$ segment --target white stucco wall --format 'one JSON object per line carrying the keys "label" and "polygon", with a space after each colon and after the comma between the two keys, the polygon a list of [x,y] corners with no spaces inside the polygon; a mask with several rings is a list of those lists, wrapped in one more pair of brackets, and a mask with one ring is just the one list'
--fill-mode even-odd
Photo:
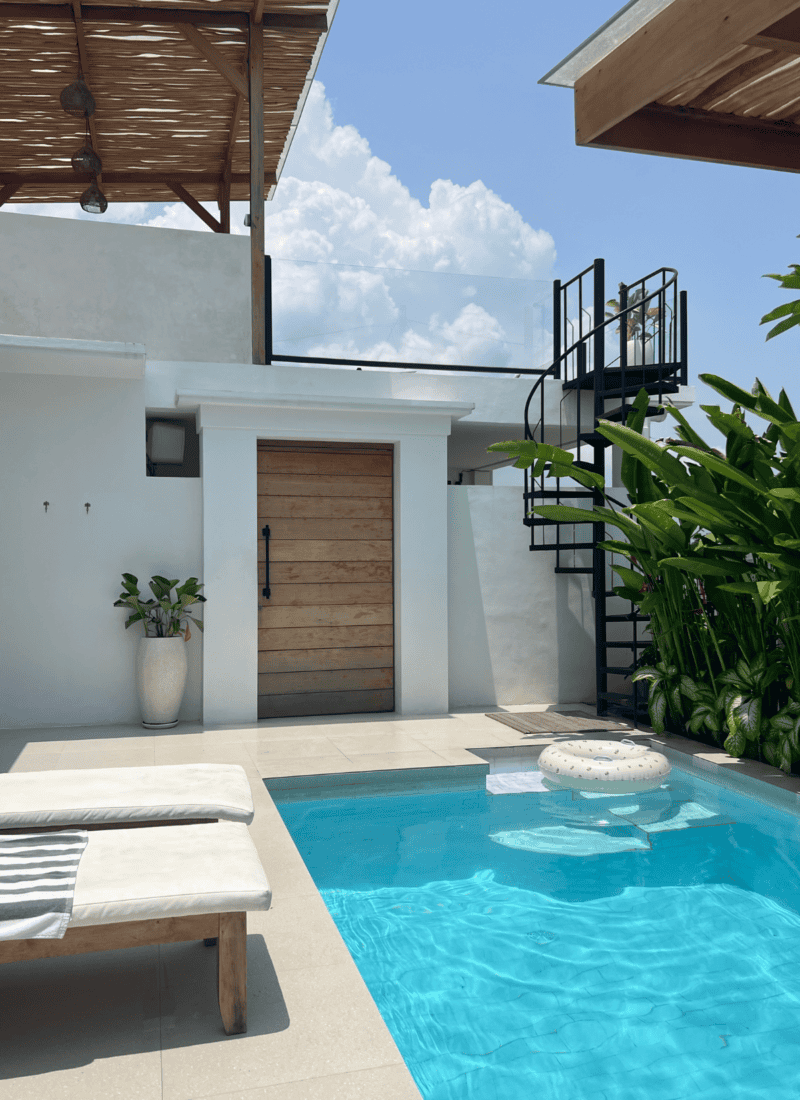
{"label": "white stucco wall", "polygon": [[[182,579],[191,574],[202,578],[200,479],[146,478],[143,381],[0,374],[0,607],[0,728],[139,722],[134,683],[135,650],[141,626],[124,630],[125,610],[113,607],[123,570],[138,575],[143,590],[155,572]],[[196,633],[188,643],[189,675],[181,718],[200,717],[201,679],[201,641]]]}
{"label": "white stucco wall", "polygon": [[449,486],[448,491],[449,571],[448,575],[450,707],[593,701],[595,690],[593,608],[589,580],[585,575],[554,575],[555,553],[529,551],[529,533],[522,523],[521,488],[494,486]]}
{"label": "white stucco wall", "polygon": [[24,215],[0,211],[0,252],[6,277],[0,278],[0,333],[23,336],[145,344],[149,358],[226,362],[251,362],[250,279],[250,243],[248,237]]}

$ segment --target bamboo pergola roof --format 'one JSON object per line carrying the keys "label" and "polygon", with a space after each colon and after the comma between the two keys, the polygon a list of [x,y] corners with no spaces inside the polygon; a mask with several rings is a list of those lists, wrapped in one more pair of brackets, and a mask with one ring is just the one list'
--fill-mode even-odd
{"label": "bamboo pergola roof", "polygon": [[800,172],[800,3],[796,0],[641,0],[627,6],[541,81],[575,88],[576,143],[582,145]]}
{"label": "bamboo pergola roof", "polygon": [[23,3],[0,0],[0,203],[75,202],[92,178],[75,174],[69,160],[85,139],[85,121],[65,114],[58,99],[62,89],[76,79],[80,62],[97,107],[90,121],[94,146],[103,163],[100,185],[109,201],[164,202],[182,198],[203,218],[199,202],[220,201],[220,208],[250,197],[250,145],[248,67],[250,34],[263,35],[264,179],[268,194],[275,186],[314,72],[336,0],[110,0],[102,5],[74,2],[55,4],[33,0]]}

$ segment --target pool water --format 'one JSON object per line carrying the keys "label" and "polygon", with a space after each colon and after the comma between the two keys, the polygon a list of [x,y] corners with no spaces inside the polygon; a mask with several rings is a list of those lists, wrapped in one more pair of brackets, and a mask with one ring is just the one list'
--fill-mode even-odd
{"label": "pool water", "polygon": [[278,807],[425,1100],[726,1100],[780,1099],[800,1095],[800,882],[799,817],[674,768],[664,788],[646,794],[609,797],[568,792],[492,795],[483,790],[438,789],[381,794],[380,786],[353,797],[314,797],[273,791]]}

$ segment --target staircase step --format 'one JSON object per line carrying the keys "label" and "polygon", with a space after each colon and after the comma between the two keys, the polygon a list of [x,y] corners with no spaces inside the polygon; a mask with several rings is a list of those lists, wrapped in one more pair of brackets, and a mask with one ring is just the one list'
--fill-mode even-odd
{"label": "staircase step", "polygon": [[[636,386],[636,392],[643,387],[658,386],[660,381],[663,385],[678,385],[677,377],[682,365],[674,363],[655,363],[644,365],[632,365],[625,368],[626,388]],[[595,372],[590,371],[583,375],[562,382],[562,390],[580,389],[585,390],[594,388]],[[608,383],[621,379],[621,367],[604,368],[603,374],[604,388],[608,393]]]}
{"label": "staircase step", "polygon": [[642,384],[638,382],[628,383],[626,378],[626,387],[624,392],[618,387],[602,391],[602,396],[605,400],[624,397],[634,399],[643,387],[649,396],[671,394],[677,393],[680,388],[678,384],[667,381]]}
{"label": "staircase step", "polygon": [[599,672],[609,674],[615,674],[629,676],[634,670],[634,665],[629,666],[601,666],[598,670]]}
{"label": "staircase step", "polygon": [[605,620],[608,622],[649,622],[651,617],[648,615],[624,614],[617,615],[606,615]]}
{"label": "staircase step", "polygon": [[592,567],[566,567],[556,566],[554,569],[554,573],[559,574],[585,574],[590,575],[594,572]]}
{"label": "staircase step", "polygon": [[652,643],[650,640],[638,640],[620,641],[606,641],[606,648],[631,649],[631,650],[648,648]]}
{"label": "staircase step", "polygon": [[[616,408],[608,411],[603,414],[603,419],[613,422],[619,422],[622,418],[622,407],[621,405]],[[648,406],[645,413],[646,418],[658,415],[663,411],[663,407],[656,405]],[[632,408],[631,404],[626,404],[626,416],[630,414]]]}
{"label": "staircase step", "polygon": [[593,499],[594,495],[592,491],[583,489],[579,490],[544,490],[532,490],[524,493],[523,496],[525,500],[537,498],[548,498]]}
{"label": "staircase step", "polygon": [[580,441],[585,444],[605,448],[611,446],[611,441],[599,433],[600,432],[594,432],[581,433],[579,437]]}
{"label": "staircase step", "polygon": [[532,549],[554,551],[594,550],[594,543],[552,543],[548,544],[544,543],[530,548]]}

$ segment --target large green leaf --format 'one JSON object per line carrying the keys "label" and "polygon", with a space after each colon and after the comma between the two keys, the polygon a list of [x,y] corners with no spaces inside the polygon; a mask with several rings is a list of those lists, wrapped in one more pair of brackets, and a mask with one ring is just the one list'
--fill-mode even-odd
{"label": "large green leaf", "polygon": [[663,566],[670,566],[698,576],[717,576],[721,577],[739,574],[753,570],[752,566],[745,563],[712,560],[707,558],[698,557],[694,558],[678,557],[669,557],[661,560],[659,564]]}
{"label": "large green leaf", "polygon": [[600,419],[597,430],[600,434],[619,446],[627,453],[639,459],[647,469],[666,479],[670,484],[684,484],[687,480],[687,475],[683,465],[664,448],[629,428]]}
{"label": "large green leaf", "polygon": [[766,492],[765,488],[752,478],[740,471],[730,463],[716,455],[693,448],[688,448],[684,446],[678,446],[674,448],[676,454],[696,462],[712,472],[718,474],[728,480],[732,480],[742,485],[755,493],[762,494]]}

